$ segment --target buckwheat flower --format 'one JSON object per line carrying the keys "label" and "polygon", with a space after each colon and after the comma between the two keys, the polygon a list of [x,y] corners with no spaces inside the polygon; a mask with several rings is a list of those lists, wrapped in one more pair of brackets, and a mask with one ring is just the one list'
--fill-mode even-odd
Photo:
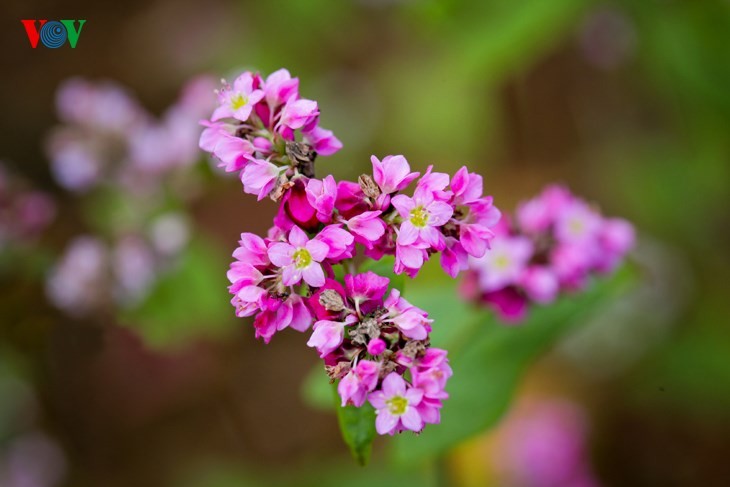
{"label": "buckwheat flower", "polygon": [[[256,285],[244,285],[236,291],[234,297],[230,300],[235,309],[235,313],[237,317],[246,317],[251,316],[260,311],[263,310],[262,303],[267,294],[266,290]],[[231,286],[232,291],[237,285],[235,284]]]}
{"label": "buckwheat flower", "polygon": [[458,275],[460,271],[468,269],[469,261],[469,255],[463,247],[460,241],[453,237],[445,237],[446,246],[442,252],[440,262],[443,269],[450,277],[454,278]]}
{"label": "buckwheat flower", "polygon": [[370,355],[377,356],[383,353],[387,347],[385,341],[379,338],[372,338],[368,343],[367,347],[367,351]]}
{"label": "buckwheat flower", "polygon": [[262,87],[265,94],[266,101],[270,109],[273,110],[285,103],[293,97],[298,97],[299,78],[292,78],[288,70],[282,68],[270,74],[266,79]]}
{"label": "buckwheat flower", "polygon": [[523,320],[527,313],[528,302],[526,297],[515,288],[510,286],[494,291],[485,293],[482,298],[483,302],[497,312],[501,319],[510,324],[517,324]]}
{"label": "buckwheat flower", "polygon": [[344,332],[345,326],[352,324],[358,320],[355,316],[349,314],[344,321],[319,320],[313,326],[313,332],[306,346],[316,348],[319,353],[321,358],[323,358],[338,348],[342,343],[344,339]]}
{"label": "buckwheat flower", "polygon": [[560,242],[567,243],[581,243],[595,238],[601,226],[601,218],[599,214],[582,201],[575,200],[561,211],[555,223],[555,235]]}
{"label": "buckwheat flower", "polygon": [[[285,193],[280,202],[280,209],[275,220],[275,224],[283,228],[290,228],[291,225],[284,224],[283,216],[287,218],[294,224],[305,230],[312,232],[319,228],[321,221],[317,218],[318,210],[309,202],[310,196],[307,191],[308,178],[302,177],[298,177],[290,181],[289,189]],[[327,211],[328,197],[324,196],[320,200],[322,210]]]}
{"label": "buckwheat flower", "polygon": [[138,302],[146,296],[156,277],[157,260],[153,251],[144,239],[131,235],[121,239],[112,251],[111,260],[112,269],[116,278],[116,299],[124,304],[133,304]]}
{"label": "buckwheat flower", "polygon": [[[378,275],[373,272],[370,271],[354,275],[348,274],[344,277],[347,294],[359,309],[362,304],[366,302],[381,301],[386,292],[389,284],[389,279]],[[370,310],[363,310],[363,313],[368,313]]]}
{"label": "buckwheat flower", "polygon": [[429,397],[435,399],[446,399],[449,395],[444,391],[446,383],[453,373],[448,361],[446,350],[434,348],[429,348],[418,361],[415,367],[411,369],[414,387],[423,391],[425,397]]}
{"label": "buckwheat flower", "polygon": [[468,204],[479,200],[483,195],[483,177],[475,173],[469,173],[466,166],[462,166],[454,175],[451,180],[450,187],[454,196],[454,205],[461,205]]}
{"label": "buckwheat flower", "polygon": [[289,234],[288,243],[281,242],[273,243],[268,249],[268,256],[272,263],[282,269],[282,283],[286,286],[291,286],[299,283],[302,279],[311,286],[318,287],[324,284],[325,278],[321,263],[326,257],[329,251],[328,246],[319,240],[308,238],[305,232],[298,227],[293,227]]}
{"label": "buckwheat flower", "polygon": [[232,86],[225,84],[218,94],[219,107],[214,110],[211,120],[216,121],[225,118],[234,118],[240,121],[245,122],[249,119],[254,105],[260,101],[264,96],[264,92],[259,89],[254,89],[253,85],[254,81],[253,75],[249,72],[245,72],[236,78]]}
{"label": "buckwheat flower", "polygon": [[431,329],[430,323],[434,321],[427,318],[428,314],[422,310],[412,305],[408,301],[401,297],[399,290],[394,288],[384,303],[384,307],[389,311],[384,322],[388,322],[393,324],[407,337],[416,340],[422,340],[426,339]]}
{"label": "buckwheat flower", "polygon": [[319,110],[316,102],[311,100],[301,99],[296,100],[291,100],[286,103],[282,109],[279,124],[292,130],[300,129],[313,122],[319,115]]}
{"label": "buckwheat flower", "polygon": [[379,363],[367,360],[361,360],[357,364],[340,382],[337,389],[342,401],[341,405],[344,407],[349,404],[359,407],[365,403],[368,393],[377,387],[380,369]]}
{"label": "buckwheat flower", "polygon": [[382,435],[388,434],[392,435],[405,429],[417,432],[423,429],[424,423],[417,409],[423,397],[423,391],[412,387],[408,387],[403,378],[395,372],[391,372],[383,381],[381,390],[374,391],[368,396],[368,400],[376,410],[376,431]]}
{"label": "buckwheat flower", "polygon": [[253,155],[255,148],[251,141],[234,136],[235,128],[231,125],[220,122],[214,122],[202,121],[201,124],[206,127],[201,134],[199,144],[200,148],[212,154],[221,161],[218,167],[224,168],[225,172],[236,172],[242,170],[248,162],[248,159]]}
{"label": "buckwheat flower", "polygon": [[336,137],[334,136],[333,132],[318,126],[314,126],[311,130],[303,132],[303,141],[313,147],[317,154],[323,156],[329,156],[341,150],[343,146],[342,142]]}
{"label": "buckwheat flower", "polygon": [[352,217],[348,220],[343,220],[349,231],[357,237],[361,237],[357,241],[370,248],[373,242],[377,241],[384,235],[386,227],[385,223],[380,217],[382,211],[366,211],[356,216]]}
{"label": "buckwheat flower", "polygon": [[345,230],[338,224],[333,224],[325,227],[313,238],[326,244],[329,249],[326,258],[336,262],[353,257],[354,251],[354,238],[350,233]]}
{"label": "buckwheat flower", "polygon": [[560,284],[558,278],[552,270],[546,266],[534,265],[525,269],[520,279],[519,283],[524,289],[529,298],[534,301],[541,304],[546,304],[555,300],[560,288]]}
{"label": "buckwheat flower", "polygon": [[491,250],[479,259],[473,259],[474,265],[478,270],[480,286],[485,291],[493,291],[517,282],[533,254],[533,245],[529,239],[519,236],[512,237],[504,236],[493,239]]}
{"label": "buckwheat flower", "polygon": [[258,195],[259,201],[266,197],[274,187],[279,175],[286,170],[286,167],[279,167],[265,160],[250,158],[248,163],[241,173],[241,180],[244,186],[244,192],[251,194]]}
{"label": "buckwheat flower", "polygon": [[410,166],[405,157],[401,155],[391,156],[385,156],[381,162],[374,154],[371,158],[373,169],[373,179],[380,189],[385,194],[390,194],[404,189],[415,179],[420,175],[418,172],[410,172]]}
{"label": "buckwheat flower", "polygon": [[428,253],[426,249],[413,245],[404,245],[398,244],[396,247],[394,273],[399,274],[406,272],[410,277],[414,277],[428,258]]}
{"label": "buckwheat flower", "polygon": [[260,236],[247,232],[246,233],[242,233],[239,242],[239,246],[232,254],[235,259],[254,266],[265,266],[269,264],[268,253],[266,242]]}
{"label": "buckwheat flower", "polygon": [[453,213],[453,208],[445,202],[434,199],[434,194],[430,191],[416,191],[413,198],[401,194],[393,197],[392,204],[396,209],[403,220],[398,231],[397,244],[401,246],[407,246],[415,244],[424,243],[436,250],[443,250],[445,243],[443,235],[437,228],[448,222]]}
{"label": "buckwheat flower", "polygon": [[306,189],[306,196],[309,203],[317,212],[317,219],[321,222],[326,223],[331,221],[337,195],[337,185],[333,176],[329,175],[322,180],[312,178],[307,182]]}

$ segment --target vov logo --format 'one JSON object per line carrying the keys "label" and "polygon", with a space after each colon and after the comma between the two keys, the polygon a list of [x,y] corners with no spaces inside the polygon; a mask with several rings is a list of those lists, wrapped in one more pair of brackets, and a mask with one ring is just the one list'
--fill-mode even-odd
{"label": "vov logo", "polygon": [[[31,47],[35,49],[38,45],[39,40],[45,47],[53,49],[61,47],[67,40],[71,48],[75,48],[86,20],[82,19],[76,20],[64,20],[54,21],[30,19],[20,20],[24,27],[30,43]],[[78,28],[75,27],[78,22]]]}

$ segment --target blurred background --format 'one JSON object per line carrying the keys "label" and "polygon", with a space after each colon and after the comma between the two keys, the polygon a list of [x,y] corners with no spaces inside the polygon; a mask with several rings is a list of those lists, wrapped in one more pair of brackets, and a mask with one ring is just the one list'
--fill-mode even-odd
{"label": "blurred background", "polygon": [[[209,1],[41,2],[3,2],[0,59],[1,148],[0,214],[0,486],[217,487],[256,485],[549,485],[520,475],[520,462],[534,462],[509,452],[542,451],[516,442],[546,442],[565,454],[541,462],[579,465],[592,473],[584,485],[627,486],[721,486],[730,480],[730,313],[727,297],[730,290],[730,4],[725,1],[654,0],[603,2],[583,0],[341,0]],[[465,164],[484,175],[486,192],[507,212],[550,182],[562,182],[609,214],[634,221],[641,240],[633,257],[642,277],[637,286],[548,348],[521,376],[509,413],[492,430],[475,434],[434,461],[392,462],[389,441],[376,441],[373,466],[354,467],[340,438],[334,414],[315,407],[301,388],[318,360],[300,333],[279,333],[268,347],[254,340],[250,323],[232,317],[224,272],[241,231],[266,232],[276,207],[241,194],[240,181],[224,177],[195,151],[179,155],[174,168],[113,176],[84,191],[60,173],[55,142],[74,121],[55,96],[63,81],[76,77],[118,83],[145,109],[144,122],[129,122],[163,132],[182,109],[192,124],[205,116],[209,88],[200,88],[193,102],[181,90],[195,76],[229,77],[246,68],[268,73],[282,66],[300,78],[302,96],[319,101],[322,123],[342,140],[345,149],[318,164],[319,174],[352,179],[369,168],[369,155],[405,154],[415,171],[433,163],[448,173]],[[20,18],[87,18],[76,48],[30,49]],[[102,266],[106,255],[130,274],[118,273],[119,287],[101,292],[102,283],[82,279],[91,264]],[[125,107],[112,104],[91,127],[72,128],[82,142],[120,121]],[[179,235],[180,248],[156,248],[155,234]],[[447,278],[428,273],[417,286],[436,288]],[[75,242],[81,249],[75,260],[68,255]]]}

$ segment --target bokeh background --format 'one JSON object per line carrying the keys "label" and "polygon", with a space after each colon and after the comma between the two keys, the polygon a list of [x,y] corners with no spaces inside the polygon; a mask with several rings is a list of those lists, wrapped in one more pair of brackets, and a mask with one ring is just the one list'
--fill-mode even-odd
{"label": "bokeh background", "polygon": [[[202,73],[230,77],[244,68],[267,73],[284,66],[301,79],[302,95],[319,101],[324,126],[334,130],[346,148],[319,163],[318,171],[349,179],[368,169],[369,155],[404,154],[417,170],[433,163],[450,172],[465,163],[485,176],[485,188],[505,210],[556,180],[598,204],[604,212],[634,221],[641,240],[633,258],[643,277],[634,291],[612,304],[534,363],[521,382],[510,415],[525,405],[558,398],[581,406],[588,421],[586,452],[601,486],[721,486],[730,480],[730,314],[728,305],[730,258],[730,3],[723,1],[654,0],[603,2],[583,0],[377,0],[236,2],[220,0],[128,0],[124,2],[3,2],[0,59],[0,159],[27,184],[50,194],[57,204],[55,221],[24,252],[3,258],[0,282],[0,464],[25,471],[25,486],[223,487],[253,485],[505,485],[499,475],[500,429],[471,438],[434,464],[391,465],[386,441],[377,441],[373,467],[352,466],[332,413],[314,408],[300,390],[317,360],[300,333],[281,333],[267,346],[254,340],[249,322],[233,319],[225,287],[228,258],[241,231],[264,233],[276,208],[242,195],[239,181],[221,176],[200,158],[198,197],[184,207],[194,234],[205,243],[193,264],[169,278],[140,310],[77,318],[57,310],[47,299],[43,280],[71,237],[91,229],[85,212],[96,204],[61,189],[52,178],[44,142],[58,121],[53,98],[60,83],[71,76],[114,80],[130,89],[152,113],[162,114],[189,78]],[[87,18],[77,49],[31,49],[19,20],[27,18]],[[200,296],[193,313],[185,309],[191,285]]]}

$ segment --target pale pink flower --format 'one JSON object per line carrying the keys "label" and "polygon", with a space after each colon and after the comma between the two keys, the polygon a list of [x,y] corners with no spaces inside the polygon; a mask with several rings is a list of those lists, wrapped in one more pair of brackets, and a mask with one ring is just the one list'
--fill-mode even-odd
{"label": "pale pink flower", "polygon": [[406,337],[416,340],[422,340],[426,338],[431,330],[430,324],[434,321],[427,318],[428,314],[422,310],[414,306],[402,297],[399,290],[394,288],[384,303],[385,308],[389,311],[387,317],[384,321],[394,324]]}
{"label": "pale pink flower", "polygon": [[304,231],[296,226],[289,232],[289,242],[279,242],[271,244],[268,249],[268,257],[274,265],[282,268],[282,283],[286,286],[292,286],[298,283],[303,279],[308,285],[315,287],[323,286],[325,280],[324,273],[320,263],[325,259],[329,250],[328,246],[320,240],[309,239]]}
{"label": "pale pink flower", "polygon": [[213,113],[211,120],[216,121],[225,118],[234,118],[243,122],[247,121],[251,114],[254,105],[260,101],[264,96],[264,92],[253,87],[254,80],[253,75],[249,72],[245,72],[238,76],[232,85],[224,84],[218,95],[219,106]]}
{"label": "pale pink flower", "polygon": [[344,327],[357,321],[356,316],[350,315],[343,322],[339,321],[323,320],[317,321],[313,327],[313,332],[306,346],[316,348],[322,358],[334,351],[341,345],[344,339]]}
{"label": "pale pink flower", "polygon": [[370,402],[376,410],[376,431],[382,435],[388,434],[392,435],[405,429],[417,432],[423,429],[424,423],[417,409],[423,397],[423,391],[408,386],[404,379],[394,371],[383,379],[382,389],[371,393],[368,398]]}
{"label": "pale pink flower", "polygon": [[338,138],[334,136],[333,132],[318,126],[316,126],[309,130],[303,133],[303,141],[312,146],[318,155],[325,156],[331,155],[339,151],[344,146]]}
{"label": "pale pink flower", "polygon": [[483,257],[476,259],[472,258],[472,267],[478,271],[480,287],[484,291],[491,291],[500,289],[506,286],[517,282],[533,254],[533,244],[528,238],[520,236],[506,236],[494,238],[490,252],[485,253]]}
{"label": "pale pink flower", "polygon": [[338,386],[338,392],[342,401],[341,405],[344,407],[349,404],[359,407],[363,405],[369,392],[377,386],[380,367],[380,363],[367,360],[360,360],[357,364],[340,382]]}
{"label": "pale pink flower", "polygon": [[366,211],[347,220],[343,220],[350,232],[360,237],[359,242],[366,246],[370,246],[384,235],[386,227],[385,223],[380,217],[382,211]]}
{"label": "pale pink flower", "polygon": [[400,226],[396,243],[400,246],[404,246],[424,244],[439,251],[446,247],[443,235],[437,228],[448,222],[453,213],[453,208],[445,202],[434,199],[434,194],[429,191],[417,191],[413,198],[405,195],[397,195],[392,199],[392,203],[403,220]]}
{"label": "pale pink flower", "polygon": [[316,120],[319,114],[319,110],[316,102],[311,100],[302,99],[296,100],[289,100],[283,107],[279,124],[292,130],[300,129]]}
{"label": "pale pink flower", "polygon": [[405,189],[413,180],[420,175],[416,172],[410,172],[410,167],[405,157],[401,155],[391,156],[385,156],[381,162],[374,154],[371,158],[373,169],[373,178],[376,183],[384,194],[388,194]]}
{"label": "pale pink flower", "polygon": [[259,201],[266,197],[274,187],[279,176],[287,167],[279,167],[265,160],[250,158],[248,163],[241,174],[241,180],[244,186],[244,192],[251,194],[258,195]]}
{"label": "pale pink flower", "polygon": [[321,222],[326,223],[331,221],[337,195],[337,185],[333,176],[329,175],[322,180],[312,178],[307,182],[306,189],[306,197],[308,202],[317,212],[317,219]]}

